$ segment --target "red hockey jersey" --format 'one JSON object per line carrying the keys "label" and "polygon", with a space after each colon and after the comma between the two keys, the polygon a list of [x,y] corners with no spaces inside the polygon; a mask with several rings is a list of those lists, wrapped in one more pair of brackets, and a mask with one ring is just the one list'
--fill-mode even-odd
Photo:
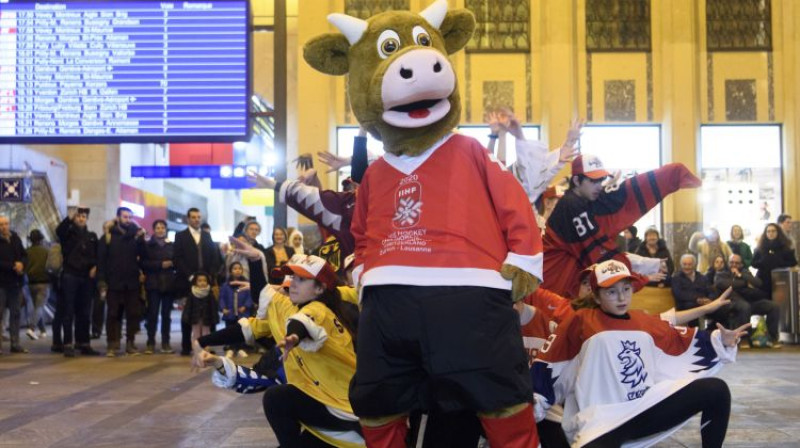
{"label": "red hockey jersey", "polygon": [[[523,343],[529,358],[529,366],[532,366],[538,352],[563,321],[575,314],[571,301],[540,286],[534,293],[527,296],[522,301],[533,308],[533,317],[526,322],[521,322],[521,332],[523,336]],[[634,272],[632,284],[635,292],[641,290],[648,283],[648,278]],[[659,318],[675,326],[675,312],[674,308],[660,314]]]}
{"label": "red hockey jersey", "polygon": [[702,182],[683,165],[673,163],[628,179],[618,185],[609,186],[596,201],[585,200],[569,190],[560,200],[548,220],[543,241],[545,251],[544,260],[544,281],[542,286],[560,295],[573,296],[577,290],[580,271],[593,264],[613,258],[626,262],[624,255],[617,250],[616,237],[620,232],[634,223],[660,202],[665,196],[683,188],[697,188]]}
{"label": "red hockey jersey", "polygon": [[[532,294],[525,297],[524,303],[534,308],[532,318],[526,322],[521,322],[521,331],[523,338],[523,345],[528,355],[530,372],[533,376],[533,365],[539,351],[556,331],[559,325],[575,314],[571,301],[541,287]],[[558,423],[562,423],[563,411],[560,402],[549,407],[545,419]],[[675,310],[672,309],[660,314],[659,318],[675,326]],[[634,273],[636,277],[634,283],[634,289],[641,289],[647,282],[647,278]]]}
{"label": "red hockey jersey", "polygon": [[[736,348],[723,347],[719,330],[710,333],[691,328],[674,327],[658,318],[639,311],[630,311],[628,319],[610,316],[599,309],[583,309],[566,319],[540,350],[531,373],[538,407],[545,408],[564,401],[563,429],[574,446],[579,447],[616,428],[675,392],[693,380],[714,374],[721,364],[735,360]],[[674,431],[667,431],[625,446],[648,446],[668,436]],[[537,408],[537,415],[543,415],[542,410]]]}
{"label": "red hockey jersey", "polygon": [[499,272],[503,263],[514,265],[541,279],[542,246],[538,228],[526,195],[515,178],[474,139],[452,133],[420,156],[412,157],[387,154],[369,167],[357,192],[356,208],[351,229],[356,243],[354,276],[362,285],[399,284],[426,286],[461,285],[510,289],[511,283],[501,277]]}
{"label": "red hockey jersey", "polygon": [[535,357],[548,338],[562,321],[574,314],[570,301],[552,292],[540,287],[534,293],[527,296],[523,299],[524,303],[535,308],[533,318],[521,326],[521,330],[523,337],[523,343],[529,358],[529,366],[533,365]]}

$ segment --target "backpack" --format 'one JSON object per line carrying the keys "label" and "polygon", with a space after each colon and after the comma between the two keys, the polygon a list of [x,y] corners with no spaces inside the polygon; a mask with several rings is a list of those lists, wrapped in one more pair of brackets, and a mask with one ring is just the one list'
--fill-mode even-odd
{"label": "backpack", "polygon": [[62,269],[63,263],[63,255],[61,249],[61,245],[57,243],[52,243],[49,248],[45,266],[47,272],[52,275],[58,275]]}
{"label": "backpack", "polygon": [[766,320],[764,316],[755,316],[757,323],[753,332],[751,336],[751,346],[755,348],[765,348],[770,346],[771,342],[769,334],[767,329]]}

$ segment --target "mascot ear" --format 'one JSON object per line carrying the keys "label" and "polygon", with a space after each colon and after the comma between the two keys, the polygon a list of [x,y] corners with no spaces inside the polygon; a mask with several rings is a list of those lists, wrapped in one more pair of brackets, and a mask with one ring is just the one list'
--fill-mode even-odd
{"label": "mascot ear", "polygon": [[462,49],[472,37],[474,31],[476,27],[476,22],[473,13],[465,9],[457,9],[448,11],[439,29],[445,41],[446,50],[448,54],[452,54]]}
{"label": "mascot ear", "polygon": [[303,51],[303,57],[308,64],[315,69],[323,73],[331,75],[345,75],[349,72],[348,52],[351,45],[343,34],[335,33],[329,33],[314,38],[305,44]]}

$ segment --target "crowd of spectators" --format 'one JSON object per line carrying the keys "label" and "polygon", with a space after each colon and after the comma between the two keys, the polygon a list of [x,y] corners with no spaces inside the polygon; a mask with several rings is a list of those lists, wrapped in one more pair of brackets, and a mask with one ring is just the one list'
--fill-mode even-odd
{"label": "crowd of spectators", "polygon": [[[91,340],[101,338],[105,326],[106,356],[176,353],[170,341],[173,311],[181,310],[181,355],[191,355],[193,330],[196,338],[213,330],[220,321],[227,323],[254,315],[260,291],[269,283],[281,284],[284,276],[280,268],[296,253],[317,252],[303,247],[304,237],[298,229],[274,228],[272,246],[266,248],[257,241],[262,228],[255,217],[249,217],[238,224],[232,238],[256,250],[261,256],[243,253],[233,242],[214,242],[199,209],[191,208],[186,215],[187,228],[176,233],[173,243],[167,238],[168,222],[158,219],[148,231],[136,222],[130,209],[120,206],[114,218],[104,223],[100,236],[87,228],[88,208],[70,207],[68,215],[55,230],[58,241],[48,242],[36,228],[29,233],[27,249],[18,234],[12,230],[8,217],[0,216],[0,316],[6,315],[3,328],[7,330],[11,353],[29,352],[20,341],[20,333],[32,340],[51,338],[51,351],[71,358],[77,355],[98,356],[101,352],[92,347]],[[248,356],[245,345],[233,345],[225,352],[229,356]],[[49,301],[52,309],[49,317],[44,311]],[[137,344],[137,336],[144,345],[143,351]],[[160,350],[155,349],[160,334]]]}
{"label": "crowd of spectators", "polygon": [[[729,304],[707,316],[704,322],[706,326],[718,322],[732,329],[750,321],[751,316],[764,316],[769,337],[768,347],[779,348],[778,335],[780,308],[772,299],[772,272],[777,269],[794,267],[798,265],[793,241],[790,236],[792,216],[782,214],[776,223],[768,223],[759,237],[755,241],[754,250],[745,240],[745,234],[741,225],[733,225],[730,230],[730,239],[726,242],[721,240],[719,231],[713,228],[692,235],[688,244],[689,250],[677,258],[679,269],[674,270],[673,257],[656,228],[648,228],[645,232],[643,241],[638,238],[639,232],[635,226],[628,227],[620,237],[618,244],[620,249],[643,257],[663,259],[669,272],[666,279],[659,281],[651,281],[647,285],[661,288],[670,287],[677,311],[689,310],[710,303],[729,287],[733,288]],[[751,342],[746,336],[740,346],[749,349]],[[695,319],[689,325],[696,326],[702,323]]]}

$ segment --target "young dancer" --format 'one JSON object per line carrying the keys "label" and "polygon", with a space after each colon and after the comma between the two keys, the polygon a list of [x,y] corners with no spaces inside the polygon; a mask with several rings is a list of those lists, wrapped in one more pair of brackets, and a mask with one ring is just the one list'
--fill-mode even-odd
{"label": "young dancer", "polygon": [[563,428],[574,446],[648,446],[667,437],[693,415],[702,411],[701,435],[704,447],[720,447],[724,439],[730,410],[730,392],[722,380],[708,377],[717,371],[722,364],[735,360],[737,341],[749,324],[730,331],[718,324],[718,329],[711,333],[672,326],[658,318],[639,311],[629,311],[633,291],[632,276],[624,264],[614,259],[595,265],[589,276],[596,308],[581,309],[563,322],[540,350],[533,371],[537,420],[542,420],[549,406],[564,401]]}
{"label": "young dancer", "polygon": [[[264,412],[282,447],[326,446],[321,441],[333,446],[346,448],[363,446],[358,420],[353,414],[348,398],[348,387],[355,369],[355,344],[357,311],[354,305],[343,302],[337,286],[338,280],[334,269],[321,258],[309,255],[295,255],[283,268],[284,274],[293,275],[288,296],[283,294],[278,286],[269,286],[263,290],[259,304],[259,318],[241,319],[239,323],[244,340],[250,343],[264,337],[275,339],[283,349],[282,359],[288,384],[278,384],[276,380],[266,390],[263,401]],[[257,386],[254,378],[247,378],[246,371],[227,360],[211,355],[201,348],[198,340],[195,345],[197,352],[195,365],[212,365],[216,367],[214,383],[223,387],[246,389],[248,381]]]}

